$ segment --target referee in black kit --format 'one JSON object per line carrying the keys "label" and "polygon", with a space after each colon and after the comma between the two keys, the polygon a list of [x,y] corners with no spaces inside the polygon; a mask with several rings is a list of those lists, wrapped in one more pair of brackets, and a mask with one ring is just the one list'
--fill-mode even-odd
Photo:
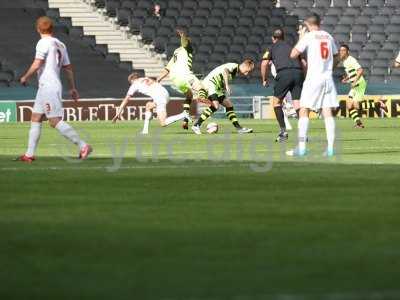
{"label": "referee in black kit", "polygon": [[264,54],[261,65],[261,70],[263,85],[268,87],[268,79],[271,62],[275,66],[277,74],[275,78],[275,82],[273,100],[273,105],[275,114],[280,127],[280,132],[276,140],[278,142],[285,142],[288,138],[284,118],[284,113],[282,107],[283,100],[290,90],[291,94],[297,114],[299,111],[299,101],[301,94],[303,84],[305,77],[304,70],[306,66],[305,60],[301,59],[292,60],[290,56],[293,46],[286,41],[285,40],[284,31],[281,29],[276,29],[273,33],[272,40],[273,44]]}

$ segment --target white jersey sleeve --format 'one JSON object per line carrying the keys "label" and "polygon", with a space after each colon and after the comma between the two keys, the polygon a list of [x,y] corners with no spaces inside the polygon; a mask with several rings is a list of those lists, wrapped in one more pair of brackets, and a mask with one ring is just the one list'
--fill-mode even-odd
{"label": "white jersey sleeve", "polygon": [[299,40],[299,41],[295,47],[295,49],[302,53],[305,52],[309,45],[310,44],[311,34],[310,32],[309,32],[305,34],[301,40]]}
{"label": "white jersey sleeve", "polygon": [[64,49],[62,57],[62,66],[67,66],[71,64],[67,49],[66,48],[65,46]]}
{"label": "white jersey sleeve", "polygon": [[37,43],[36,50],[35,60],[36,59],[38,59],[45,60],[49,51],[50,46],[48,42],[46,40],[42,39]]}
{"label": "white jersey sleeve", "polygon": [[127,96],[131,96],[130,97],[134,96],[134,94],[138,92],[139,88],[136,83],[132,83],[127,93]]}

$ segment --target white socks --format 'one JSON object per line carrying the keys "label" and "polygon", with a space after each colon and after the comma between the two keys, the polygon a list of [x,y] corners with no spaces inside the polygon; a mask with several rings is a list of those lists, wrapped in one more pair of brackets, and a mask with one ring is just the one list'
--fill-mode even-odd
{"label": "white socks", "polygon": [[142,132],[147,134],[148,133],[150,121],[153,115],[153,113],[149,111],[146,111],[145,113],[145,117],[143,130]]}
{"label": "white socks", "polygon": [[69,125],[65,122],[63,121],[59,121],[55,128],[60,132],[61,136],[62,135],[69,140],[75,144],[79,146],[80,150],[81,149],[87,144],[85,142],[81,140],[77,132]]}
{"label": "white socks", "polygon": [[25,154],[25,155],[29,157],[33,157],[39,141],[41,133],[42,123],[38,122],[31,122],[31,127],[29,133],[29,135],[28,148]]}
{"label": "white socks", "polygon": [[333,150],[335,138],[335,121],[333,117],[332,116],[324,119],[325,121],[326,134],[327,138],[328,146],[328,150]]}
{"label": "white socks", "polygon": [[[182,112],[182,113],[166,118],[165,122],[165,126],[167,126],[169,125],[185,118],[189,116],[188,115],[186,112]],[[144,134],[148,134],[150,121],[152,118],[154,113],[146,111],[145,114],[144,126],[142,132]]]}
{"label": "white socks", "polygon": [[173,123],[183,119],[188,116],[186,112],[182,112],[182,113],[167,118],[165,122],[166,126],[167,126]]}
{"label": "white socks", "polygon": [[284,111],[284,120],[287,131],[288,129],[289,131],[293,129],[286,113]]}
{"label": "white socks", "polygon": [[306,147],[307,135],[309,123],[309,118],[307,117],[300,117],[298,123],[298,136],[299,146],[298,144],[299,151],[305,151]]}

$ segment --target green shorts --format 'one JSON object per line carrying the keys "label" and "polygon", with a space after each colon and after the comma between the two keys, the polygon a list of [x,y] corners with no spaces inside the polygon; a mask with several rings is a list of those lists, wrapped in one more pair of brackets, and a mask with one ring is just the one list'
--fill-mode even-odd
{"label": "green shorts", "polygon": [[186,94],[188,91],[192,91],[193,94],[195,94],[198,88],[201,84],[198,78],[193,74],[188,74],[190,75],[179,77],[173,77],[172,80],[173,88],[179,92]]}
{"label": "green shorts", "polygon": [[351,89],[348,96],[349,96],[350,100],[360,102],[364,100],[364,97],[367,86],[367,82],[364,80],[363,80],[359,82],[358,86],[355,87]]}
{"label": "green shorts", "polygon": [[185,94],[190,90],[190,86],[189,86],[188,82],[180,78],[176,78],[172,79],[173,88],[179,92]]}

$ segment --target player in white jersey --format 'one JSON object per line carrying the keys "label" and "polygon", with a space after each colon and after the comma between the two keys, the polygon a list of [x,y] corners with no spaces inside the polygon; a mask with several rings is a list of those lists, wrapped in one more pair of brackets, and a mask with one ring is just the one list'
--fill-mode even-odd
{"label": "player in white jersey", "polygon": [[330,34],[320,29],[321,19],[316,13],[306,19],[305,23],[305,27],[300,29],[300,38],[298,43],[292,51],[291,56],[294,59],[299,57],[302,53],[307,52],[308,69],[300,100],[300,115],[298,125],[298,136],[299,142],[298,147],[294,150],[288,151],[287,155],[296,156],[304,156],[306,153],[307,134],[309,122],[309,114],[311,110],[318,111],[322,109],[322,113],[324,117],[328,144],[326,152],[324,154],[329,157],[334,155],[335,125],[335,121],[332,114],[332,109],[339,106],[337,98],[337,94],[332,75],[334,66],[338,63],[338,51],[334,40]]}
{"label": "player in white jersey", "polygon": [[81,140],[77,132],[69,125],[63,121],[62,86],[60,76],[61,70],[65,70],[70,88],[70,94],[75,101],[78,101],[79,95],[75,86],[74,75],[66,47],[63,43],[53,36],[53,23],[51,19],[47,17],[40,17],[36,23],[37,30],[41,37],[37,45],[35,58],[30,68],[20,79],[21,84],[26,85],[30,77],[37,73],[39,82],[39,86],[31,117],[31,128],[29,134],[28,148],[25,154],[18,158],[19,160],[30,163],[35,159],[34,154],[40,138],[43,118],[46,116],[51,127],[55,128],[66,138],[75,144],[79,146],[80,151],[79,158],[85,160],[92,151],[92,147]]}
{"label": "player in white jersey", "polygon": [[114,124],[118,120],[122,119],[122,115],[129,100],[137,93],[143,94],[152,98],[152,101],[147,102],[146,107],[144,126],[142,134],[149,134],[149,124],[153,114],[153,110],[155,109],[161,126],[164,127],[190,116],[185,111],[180,114],[173,116],[167,118],[167,112],[166,107],[169,100],[169,92],[159,83],[151,78],[143,77],[141,79],[138,73],[133,73],[128,77],[128,81],[131,85],[124,100],[121,104],[113,120]]}
{"label": "player in white jersey", "polygon": [[396,68],[399,68],[400,66],[400,53],[399,51],[397,58],[396,56],[395,63],[394,64]]}

